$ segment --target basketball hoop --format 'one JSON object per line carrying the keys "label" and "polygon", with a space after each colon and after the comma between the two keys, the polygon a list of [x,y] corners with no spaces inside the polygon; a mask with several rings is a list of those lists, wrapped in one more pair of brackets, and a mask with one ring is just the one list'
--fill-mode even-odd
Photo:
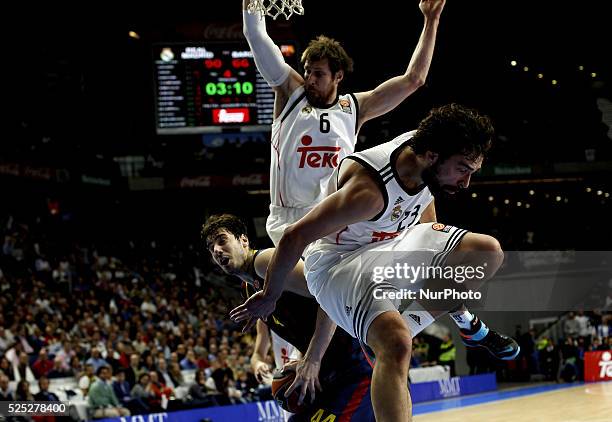
{"label": "basketball hoop", "polygon": [[302,0],[250,0],[248,7],[248,12],[252,14],[258,11],[265,15],[271,16],[274,19],[281,15],[285,15],[285,19],[289,19],[292,14],[296,14],[303,15],[304,9],[301,3]]}

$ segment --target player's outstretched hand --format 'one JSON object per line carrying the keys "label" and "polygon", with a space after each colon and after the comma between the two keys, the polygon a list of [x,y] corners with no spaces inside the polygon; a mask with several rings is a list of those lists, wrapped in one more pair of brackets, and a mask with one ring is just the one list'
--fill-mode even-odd
{"label": "player's outstretched hand", "polygon": [[435,19],[439,19],[445,4],[446,0],[420,0],[419,7],[421,11],[426,18]]}
{"label": "player's outstretched hand", "polygon": [[285,365],[285,368],[290,367],[294,367],[296,371],[296,376],[293,383],[289,387],[285,393],[285,397],[288,397],[297,388],[301,388],[298,403],[302,404],[306,395],[310,390],[310,404],[315,400],[316,390],[323,391],[318,378],[320,367],[320,362],[316,362],[303,359],[297,361],[293,361]]}
{"label": "player's outstretched hand", "polygon": [[276,303],[275,300],[265,295],[262,290],[254,294],[250,297],[241,305],[230,311],[230,318],[237,323],[244,321],[247,321],[242,331],[245,332],[249,329],[254,326],[258,318],[260,318],[265,321],[270,314],[274,311]]}

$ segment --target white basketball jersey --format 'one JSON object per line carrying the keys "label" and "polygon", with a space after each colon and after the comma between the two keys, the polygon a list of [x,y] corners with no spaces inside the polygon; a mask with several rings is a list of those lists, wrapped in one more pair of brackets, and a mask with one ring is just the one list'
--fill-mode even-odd
{"label": "white basketball jersey", "polygon": [[273,353],[275,362],[276,368],[280,369],[287,363],[291,361],[297,360],[301,358],[301,353],[295,347],[285,340],[280,337],[270,329],[271,336]]}
{"label": "white basketball jersey", "polygon": [[[385,205],[383,210],[376,216],[370,220],[352,224],[338,232],[327,236],[321,242],[347,246],[343,249],[353,250],[366,244],[395,238],[405,229],[418,224],[422,213],[433,200],[433,196],[428,188],[424,184],[412,190],[405,187],[396,172],[395,165],[397,158],[403,147],[416,132],[412,131],[402,134],[391,141],[349,156],[344,161],[353,160],[370,169],[378,184],[384,197]],[[337,190],[336,177],[329,185],[329,195]]]}
{"label": "white basketball jersey", "polygon": [[303,86],[293,92],[281,114],[272,124],[270,182],[271,204],[275,206],[297,208],[311,208],[325,198],[328,181],[341,160],[354,151],[356,140],[358,105],[355,97],[351,94],[339,96],[337,101],[327,108],[317,108],[308,103]]}

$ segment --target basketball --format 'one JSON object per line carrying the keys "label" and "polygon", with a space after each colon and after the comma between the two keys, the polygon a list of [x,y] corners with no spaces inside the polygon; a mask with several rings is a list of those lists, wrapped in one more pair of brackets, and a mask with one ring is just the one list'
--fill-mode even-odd
{"label": "basketball", "polygon": [[285,393],[295,379],[296,373],[294,368],[287,368],[283,370],[275,372],[271,386],[273,399],[285,410],[292,413],[297,413],[301,411],[306,407],[304,403],[310,403],[310,393],[307,393],[301,405],[298,404],[301,387],[297,388],[287,397],[285,397]]}

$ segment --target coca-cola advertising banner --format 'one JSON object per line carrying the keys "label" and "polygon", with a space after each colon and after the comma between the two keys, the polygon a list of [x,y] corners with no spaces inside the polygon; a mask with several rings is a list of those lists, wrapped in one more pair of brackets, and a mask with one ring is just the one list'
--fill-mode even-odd
{"label": "coca-cola advertising banner", "polygon": [[595,352],[586,352],[584,361],[585,369],[585,381],[589,381],[591,382],[612,380],[612,351],[597,351]]}
{"label": "coca-cola advertising banner", "polygon": [[213,175],[205,176],[200,176],[184,177],[179,180],[177,184],[179,188],[216,188],[239,187],[256,187],[267,186],[269,182],[269,174],[252,173],[254,174],[247,174],[228,176]]}

